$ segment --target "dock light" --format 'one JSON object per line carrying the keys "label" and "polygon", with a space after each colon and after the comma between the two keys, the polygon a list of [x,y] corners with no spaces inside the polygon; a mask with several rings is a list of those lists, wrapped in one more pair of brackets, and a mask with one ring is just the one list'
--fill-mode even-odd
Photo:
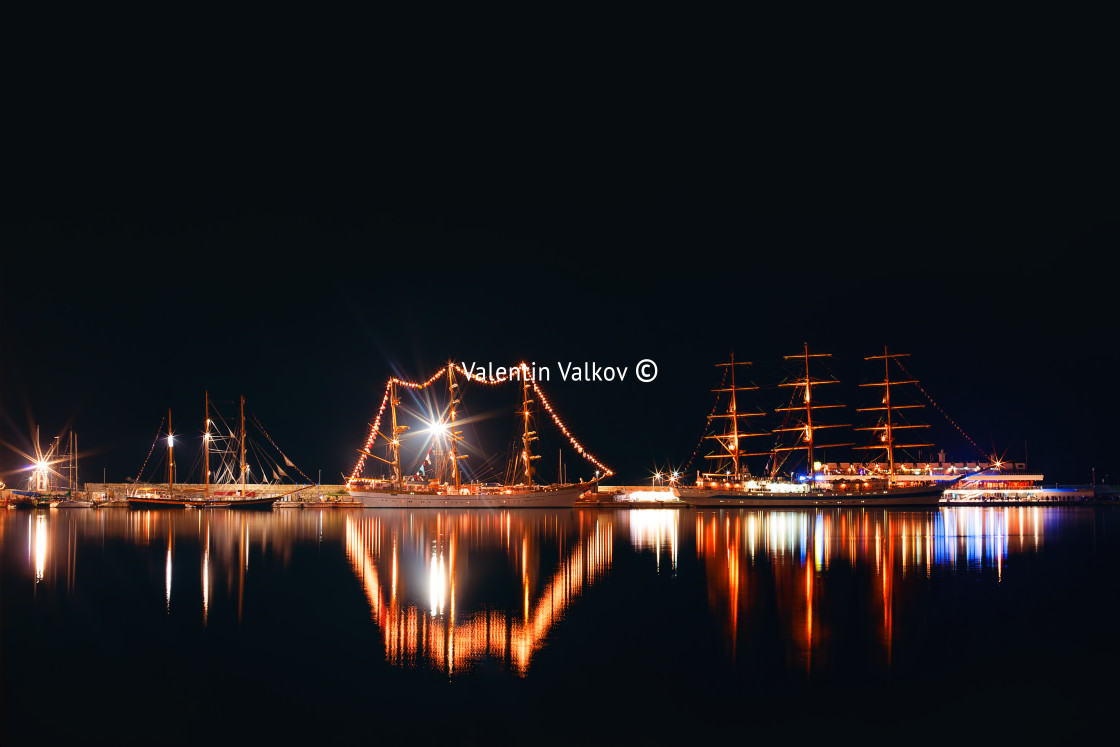
{"label": "dock light", "polygon": [[818,461],[814,461],[813,466],[814,471],[819,471],[821,468],[822,464]]}
{"label": "dock light", "polygon": [[169,447],[173,446],[173,436],[169,434],[167,441]]}
{"label": "dock light", "polygon": [[439,435],[446,434],[448,430],[448,424],[441,422],[434,422],[429,425],[428,431],[434,435]]}

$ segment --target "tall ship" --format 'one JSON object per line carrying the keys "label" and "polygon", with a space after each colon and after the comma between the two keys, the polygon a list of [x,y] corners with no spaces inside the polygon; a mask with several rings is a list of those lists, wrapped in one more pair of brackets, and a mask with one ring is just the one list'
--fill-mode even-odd
{"label": "tall ship", "polygon": [[[498,483],[464,479],[463,461],[469,455],[459,452],[463,438],[457,422],[460,388],[457,373],[469,380],[493,385],[500,382],[474,374],[455,362],[450,362],[422,384],[391,377],[365,446],[359,450],[359,460],[347,482],[347,490],[352,498],[368,508],[571,508],[582,494],[595,489],[600,478],[614,474],[585,450],[562,423],[525,363],[511,369],[510,383],[519,385],[518,445],[508,467],[506,479]],[[402,466],[401,441],[409,427],[398,422],[399,393],[402,388],[417,390],[431,386],[446,376],[448,402],[446,417],[430,429],[441,442],[442,469],[433,478],[406,477]],[[541,455],[534,452],[537,439],[537,399],[580,455],[597,467],[594,479],[565,482],[562,466],[555,482],[543,483],[535,464]],[[371,459],[384,465],[389,474],[381,477],[367,478],[362,476],[364,465]],[[380,422],[387,406],[390,418],[388,433],[381,432]],[[373,453],[377,448],[388,448],[386,457]],[[444,438],[447,446],[445,453],[442,448]]]}
{"label": "tall ship", "polygon": [[[204,432],[202,438],[202,484],[176,484],[175,437],[171,429],[171,413],[168,411],[166,441],[167,447],[167,482],[162,484],[138,483],[127,493],[128,507],[140,509],[206,509],[271,510],[274,503],[287,495],[306,489],[308,485],[255,485],[251,490],[246,480],[251,468],[246,457],[246,435],[244,405],[244,396],[240,398],[239,427],[236,435],[231,429],[229,440],[219,436],[211,418],[211,403],[207,392],[205,396]],[[235,462],[230,448],[218,450],[221,461],[217,472],[219,480],[212,482],[210,458],[214,443],[223,441],[235,447],[237,456]],[[277,481],[284,469],[275,463],[271,468]],[[290,460],[281,454],[288,467],[294,467]],[[157,435],[156,442],[164,437],[162,432]],[[258,470],[263,474],[266,468],[262,465]]]}
{"label": "tall ship", "polygon": [[[783,358],[800,360],[802,371],[797,377],[778,385],[794,390],[789,405],[774,409],[783,419],[771,431],[740,428],[740,418],[761,416],[764,412],[741,412],[738,393],[759,388],[736,385],[735,368],[751,364],[734,360],[716,365],[729,367],[730,386],[712,390],[728,396],[726,412],[717,414],[718,404],[709,420],[725,422],[723,431],[705,436],[717,443],[717,452],[706,455],[717,467],[698,472],[695,484],[676,488],[683,503],[696,507],[755,506],[759,507],[844,506],[922,506],[939,504],[949,484],[916,471],[904,471],[895,463],[896,450],[929,445],[896,441],[896,435],[923,426],[902,422],[900,410],[922,406],[893,403],[892,387],[918,383],[914,380],[891,380],[890,361],[905,354],[890,354],[885,347],[883,354],[864,358],[884,361],[884,380],[860,386],[882,387],[881,404],[857,411],[879,413],[876,424],[856,429],[871,431],[877,440],[870,446],[857,446],[853,443],[821,443],[818,431],[851,426],[825,422],[820,413],[843,405],[818,402],[813,389],[839,380],[811,375],[810,367],[813,360],[830,357],[828,353],[810,353],[807,343],[801,353]],[[864,464],[842,463],[841,467],[816,460],[825,450],[843,447],[866,449],[886,457],[886,465],[874,459]],[[742,438],[775,435],[771,449],[750,452],[741,447]],[[780,472],[791,456],[804,454],[805,474],[785,479]],[[768,457],[768,468],[761,474],[752,474],[747,465],[748,457]]]}

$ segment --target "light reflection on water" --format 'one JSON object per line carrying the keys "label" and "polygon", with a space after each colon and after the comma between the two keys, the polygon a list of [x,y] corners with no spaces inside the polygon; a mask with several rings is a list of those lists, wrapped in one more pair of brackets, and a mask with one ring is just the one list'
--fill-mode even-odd
{"label": "light reflection on water", "polygon": [[[525,674],[534,653],[543,645],[551,629],[588,585],[593,584],[610,569],[614,540],[611,516],[580,516],[573,512],[457,511],[400,511],[368,512],[346,518],[346,546],[349,559],[364,588],[374,618],[382,632],[387,660],[400,666],[433,666],[454,674],[484,659],[503,662],[517,673]],[[503,559],[506,582],[519,585],[519,605],[495,605],[495,597],[461,599],[460,587],[469,584],[476,588],[485,579],[471,578],[474,557],[496,553]],[[540,557],[546,545],[557,554],[548,562]]]}
{"label": "light reflection on water", "polygon": [[863,622],[873,622],[877,643],[889,665],[901,584],[948,574],[991,574],[1001,582],[1014,555],[1041,550],[1044,539],[1070,513],[1041,507],[944,507],[924,512],[849,509],[765,510],[681,510],[677,509],[472,511],[468,510],[276,511],[270,513],[78,510],[10,512],[0,522],[0,543],[22,540],[29,583],[72,590],[80,575],[79,547],[121,545],[150,551],[150,565],[143,572],[167,618],[190,617],[204,628],[213,622],[240,622],[253,612],[253,596],[245,591],[255,577],[289,578],[297,547],[337,545],[350,565],[330,572],[357,580],[391,666],[460,673],[489,660],[523,676],[556,627],[594,586],[609,576],[618,553],[633,554],[654,577],[663,574],[681,584],[681,565],[691,563],[707,587],[708,610],[722,630],[732,659],[774,619],[792,665],[805,668],[830,640],[840,594],[859,604]]}
{"label": "light reflection on water", "polygon": [[756,625],[773,615],[778,618],[791,665],[810,669],[813,657],[828,637],[831,612],[822,613],[818,600],[831,595],[834,576],[840,592],[869,606],[861,611],[863,620],[877,621],[878,642],[888,667],[895,635],[896,587],[906,579],[953,572],[978,573],[992,570],[1001,581],[1009,555],[1039,550],[1047,525],[1056,525],[1064,514],[1040,507],[942,507],[927,511],[897,511],[852,509],[770,510],[701,510],[694,513],[696,549],[705,566],[711,607],[721,622],[733,657],[744,633],[742,625]]}

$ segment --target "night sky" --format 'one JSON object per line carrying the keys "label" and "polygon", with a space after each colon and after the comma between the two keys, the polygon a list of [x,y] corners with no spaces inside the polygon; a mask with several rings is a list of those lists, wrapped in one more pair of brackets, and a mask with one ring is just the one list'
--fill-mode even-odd
{"label": "night sky", "polygon": [[[0,275],[0,479],[16,487],[37,424],[44,444],[70,427],[78,433],[83,481],[135,477],[169,408],[178,432],[200,433],[204,390],[230,414],[239,396],[301,470],[330,484],[350,472],[390,374],[423,380],[449,360],[510,365],[525,359],[552,367],[546,390],[577,437],[625,483],[646,482],[653,470],[684,466],[695,450],[720,377],[715,366],[733,351],[762,389],[745,407],[774,405],[782,355],[827,351],[840,385],[822,394],[849,405],[836,422],[852,422],[879,370],[862,359],[890,346],[936,402],[919,417],[951,461],[974,461],[992,452],[1046,474],[1046,482],[1119,481],[1115,258],[1119,243],[1114,151],[1088,98],[1060,116],[975,92],[966,99],[834,94],[791,109],[753,104],[742,110],[710,90],[670,81],[588,91],[550,88],[558,73],[518,99],[499,94],[442,96],[464,81],[443,79],[440,90],[401,101],[374,87],[359,94],[300,83],[206,89],[180,69],[171,80],[141,77],[106,96],[80,78],[43,115],[30,114],[13,148]],[[467,411],[491,416],[476,434],[489,440],[473,464],[506,450],[515,401],[466,389]],[[557,361],[629,366],[623,383],[560,382]],[[647,357],[660,367],[653,383],[633,382],[633,366]],[[570,477],[591,475],[571,457]]]}

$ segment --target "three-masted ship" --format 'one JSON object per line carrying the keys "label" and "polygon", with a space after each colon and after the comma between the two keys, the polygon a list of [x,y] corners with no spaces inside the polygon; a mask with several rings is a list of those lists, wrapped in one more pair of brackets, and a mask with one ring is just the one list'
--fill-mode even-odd
{"label": "three-masted ship", "polygon": [[[503,483],[487,483],[464,480],[460,462],[468,456],[458,452],[463,432],[456,430],[457,406],[461,403],[456,371],[472,378],[469,371],[452,362],[428,382],[446,374],[449,403],[444,431],[448,440],[446,481],[438,479],[422,481],[404,476],[401,458],[401,436],[409,427],[398,423],[399,391],[406,384],[395,378],[390,379],[383,407],[388,404],[390,411],[390,433],[382,433],[379,428],[380,413],[371,430],[371,438],[366,448],[357,450],[366,458],[371,458],[388,466],[391,474],[381,478],[361,478],[361,461],[346,484],[349,495],[364,506],[371,508],[571,508],[582,494],[594,488],[600,478],[574,483],[561,482],[542,484],[533,463],[541,456],[534,453],[534,443],[537,439],[535,396],[539,392],[528,367],[523,364],[516,369],[520,392],[518,451],[510,465],[516,477]],[[374,444],[388,446],[388,459],[373,453]]]}
{"label": "three-masted ship", "polygon": [[[895,466],[895,449],[930,445],[895,442],[896,432],[912,428],[929,427],[900,422],[898,410],[921,406],[895,404],[891,398],[891,386],[917,384],[915,380],[891,380],[889,362],[902,354],[888,354],[886,347],[882,356],[867,356],[865,360],[884,360],[884,381],[862,385],[882,387],[882,406],[857,409],[862,412],[881,412],[877,424],[855,429],[872,431],[878,438],[877,443],[867,446],[835,442],[822,444],[817,437],[817,431],[851,426],[822,422],[819,410],[837,408],[843,405],[816,402],[813,389],[820,385],[838,383],[839,379],[814,377],[810,373],[810,360],[829,357],[827,353],[810,353],[806,343],[802,353],[784,357],[803,361],[803,374],[778,386],[794,388],[795,395],[788,406],[775,409],[775,413],[784,413],[782,423],[770,433],[794,437],[791,443],[776,442],[769,452],[744,453],[739,448],[740,433],[736,430],[729,436],[712,436],[723,450],[709,457],[735,466],[722,472],[699,473],[695,485],[678,487],[681,500],[692,506],[752,506],[765,507],[798,506],[915,506],[939,504],[946,485],[922,480],[920,475],[901,475]],[[878,461],[834,470],[815,459],[825,450],[843,447],[886,451],[887,467],[884,471]],[[805,454],[805,473],[785,480],[779,471],[790,456],[799,453]],[[735,424],[743,414],[738,411],[737,392],[758,387],[737,387],[732,376],[731,388],[714,391],[729,391],[731,395],[727,414],[722,416]],[[746,456],[769,456],[767,474],[755,476],[744,466]],[[765,430],[745,435],[765,435]]]}
{"label": "three-masted ship", "polygon": [[175,479],[174,437],[171,431],[171,412],[168,413],[167,444],[167,483],[163,485],[137,485],[127,496],[129,507],[140,509],[170,508],[177,509],[200,509],[223,508],[246,510],[271,510],[274,503],[283,497],[308,487],[302,485],[290,490],[271,492],[267,495],[258,495],[253,491],[247,491],[246,478],[249,469],[246,459],[246,447],[244,397],[240,397],[240,424],[237,439],[239,451],[239,475],[236,481],[212,485],[209,460],[211,451],[212,434],[208,391],[205,395],[205,427],[203,437],[203,468],[204,482],[202,488],[189,488],[184,485],[176,486]]}

